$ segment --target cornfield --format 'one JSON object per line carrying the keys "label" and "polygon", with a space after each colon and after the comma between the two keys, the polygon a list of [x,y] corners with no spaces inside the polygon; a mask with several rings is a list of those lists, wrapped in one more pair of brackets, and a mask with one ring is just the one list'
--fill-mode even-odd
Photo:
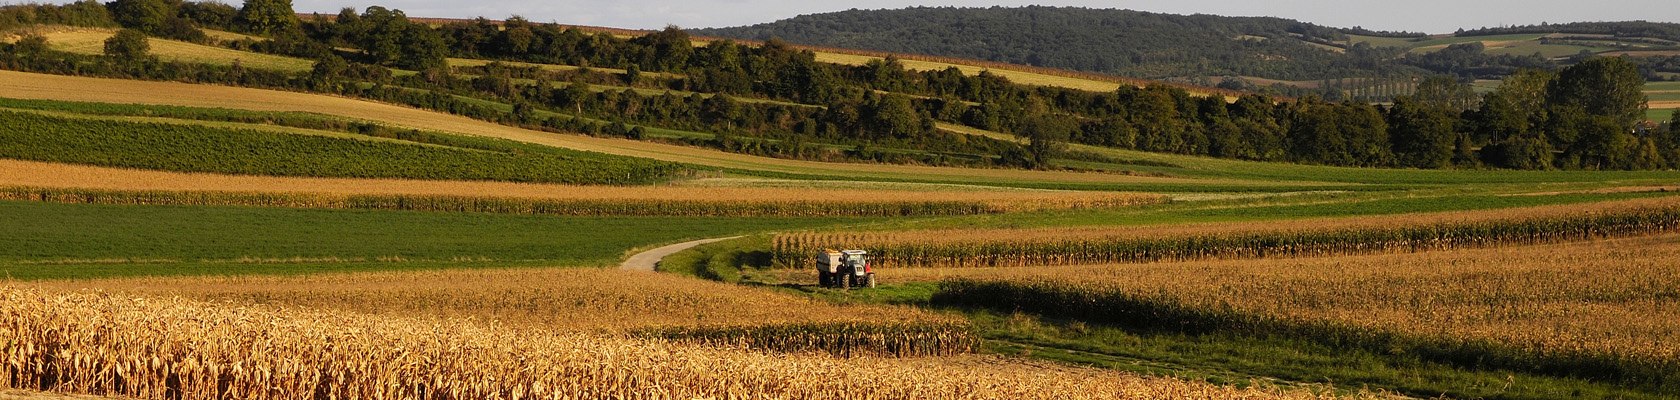
{"label": "cornfield", "polygon": [[815,251],[827,248],[858,248],[870,250],[877,267],[1006,267],[1249,258],[1321,256],[1369,253],[1404,252],[1517,244],[1537,244],[1669,232],[1680,230],[1680,199],[1658,198],[1579,205],[1535,207],[1522,209],[1300,221],[1204,225],[1183,227],[1142,227],[1054,230],[992,230],[861,233],[797,233],[777,235],[772,242],[774,262],[782,266],[803,266]]}
{"label": "cornfield", "polygon": [[941,323],[915,322],[905,323],[848,322],[844,323],[811,323],[776,325],[718,327],[672,327],[648,329],[637,332],[637,336],[732,348],[788,352],[803,352],[822,351],[838,357],[872,356],[877,357],[944,356],[970,353],[979,348],[980,340],[966,323],[954,322]]}
{"label": "cornfield", "polygon": [[881,360],[777,355],[704,348],[655,341],[516,329],[469,321],[408,319],[263,307],[238,307],[173,298],[132,297],[100,293],[65,293],[0,287],[0,377],[0,387],[151,399],[596,399],[601,398],[854,399],[930,399],[1241,398],[1314,397],[1310,394],[1244,389],[1038,364],[1011,364],[980,357]]}
{"label": "cornfield", "polygon": [[979,339],[965,320],[908,307],[864,305],[834,305],[798,296],[682,277],[611,270],[560,268],[424,271],[284,276],[141,278],[38,283],[33,286],[63,289],[95,289],[136,294],[167,295],[240,304],[258,304],[393,315],[422,315],[440,318],[467,317],[532,328],[583,332],[624,337],[659,338],[669,340],[777,352],[823,352],[839,356],[911,357],[963,354],[976,350]]}
{"label": "cornfield", "polygon": [[1407,355],[1466,367],[1508,369],[1638,385],[1669,393],[1680,391],[1680,346],[1671,339],[1680,335],[1680,235],[1665,235],[1572,244],[1321,258],[1170,263],[1077,267],[1037,267],[994,270],[950,269],[911,269],[898,271],[899,280],[942,280],[936,304],[975,306],[1009,312],[1021,311],[1077,320],[1193,333],[1214,332],[1298,338],[1331,346],[1355,347],[1378,353]]}

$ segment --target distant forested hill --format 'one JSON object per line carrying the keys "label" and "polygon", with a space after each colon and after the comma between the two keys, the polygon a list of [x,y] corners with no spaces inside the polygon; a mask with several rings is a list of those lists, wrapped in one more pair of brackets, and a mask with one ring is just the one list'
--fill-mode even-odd
{"label": "distant forested hill", "polygon": [[1498,79],[1524,68],[1554,69],[1580,61],[1589,55],[1635,55],[1648,80],[1680,79],[1680,24],[1651,22],[1591,22],[1480,29],[1447,36],[1369,31],[1361,28],[1332,28],[1284,18],[1162,14],[1125,10],[1035,6],[1022,8],[914,8],[895,10],[857,10],[809,15],[753,26],[692,30],[698,35],[759,40],[777,38],[798,44],[956,57],[1095,72],[1150,79],[1201,79],[1193,83],[1224,85],[1219,77],[1242,76],[1251,84],[1270,85],[1281,81],[1297,91],[1291,95],[1312,93],[1334,98],[1359,87],[1340,79],[1408,80],[1420,75],[1447,74],[1465,79]]}
{"label": "distant forested hill", "polygon": [[1366,46],[1345,50],[1336,46],[1347,42],[1347,31],[1281,18],[1165,14],[1122,10],[1033,6],[1022,8],[913,8],[897,10],[857,10],[801,16],[776,22],[743,27],[693,30],[700,35],[760,40],[775,38],[801,44],[947,56],[1108,73],[1147,78],[1238,75],[1297,80],[1356,75],[1353,71],[1368,71],[1384,68],[1380,60],[1396,56],[1396,52],[1382,53]]}

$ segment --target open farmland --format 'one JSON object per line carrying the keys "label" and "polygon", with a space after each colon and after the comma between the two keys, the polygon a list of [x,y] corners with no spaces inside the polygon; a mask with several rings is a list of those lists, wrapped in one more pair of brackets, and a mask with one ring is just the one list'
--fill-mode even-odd
{"label": "open farmland", "polygon": [[[1661,60],[1583,59],[1517,102],[1472,106],[1426,96],[1388,103],[1279,97],[1097,74],[951,58],[699,39],[678,28],[644,32],[507,21],[415,19],[383,6],[304,18],[280,9],[278,28],[249,17],[261,7],[164,1],[163,27],[123,2],[0,6],[0,57],[0,397],[69,395],[166,400],[412,398],[439,399],[1231,399],[1258,398],[1674,399],[1680,387],[1680,283],[1680,135],[1632,117],[1642,72],[1667,68]],[[1395,64],[1333,42],[1345,30],[1253,17],[1246,30],[1196,38],[1182,27],[1216,32],[1231,19],[1144,15],[1186,35],[1157,35],[1148,43],[1065,44],[1086,57],[1157,66],[1147,76],[1289,76],[1272,82],[1330,86],[1318,76],[1381,69],[1385,77],[1338,88],[1371,101],[1419,71],[1484,74],[1516,61],[1560,67],[1565,62],[1426,52],[1478,41],[1492,54],[1563,54],[1569,48],[1638,51],[1609,35],[1355,38],[1410,48]],[[1680,86],[1647,84],[1650,116],[1664,116]],[[204,46],[153,38],[146,58],[135,34],[200,40]],[[1033,64],[1058,65],[1067,54],[1043,51]],[[1218,65],[1233,54],[1249,61],[1240,71]],[[947,35],[990,45],[1003,37]],[[1093,9],[1027,10],[1080,15]],[[823,270],[841,249],[845,265]],[[1217,49],[1234,36],[1243,49]]]}
{"label": "open farmland", "polygon": [[[1405,186],[1452,184],[1594,182],[1672,181],[1680,175],[1670,171],[1490,171],[1373,169],[1256,162],[1107,149],[1117,156],[1178,166],[1159,170],[1160,175],[1117,174],[838,163],[769,158],[641,141],[543,133],[455,116],[384,104],[309,94],[218,86],[61,76],[0,71],[0,96],[6,98],[231,108],[244,110],[308,112],[384,123],[402,127],[497,138],[562,148],[683,163],[780,177],[968,184],[1048,188],[1172,191],[1271,191],[1377,189]],[[1153,168],[1139,166],[1140,171],[1155,172]]]}
{"label": "open farmland", "polygon": [[300,274],[338,271],[433,269],[447,267],[524,266],[614,266],[628,250],[690,239],[870,221],[857,218],[693,217],[573,217],[397,211],[290,209],[255,207],[100,205],[0,201],[0,242],[31,244],[0,248],[0,274],[18,280],[163,275]]}
{"label": "open farmland", "polygon": [[666,179],[676,169],[674,165],[556,149],[531,154],[456,147],[421,146],[417,143],[392,143],[335,137],[164,123],[117,121],[0,110],[0,120],[14,128],[0,133],[6,139],[0,147],[0,157],[53,162],[90,163],[104,166],[155,169],[190,172],[212,172],[260,175],[527,181],[554,183],[644,183]]}
{"label": "open farmland", "polygon": [[[148,38],[151,53],[165,60],[175,60],[224,66],[238,64],[245,67],[286,71],[293,72],[310,70],[314,62],[306,59],[240,51],[212,46],[158,38]],[[91,28],[53,27],[44,27],[41,33],[54,49],[78,54],[99,55],[104,52],[104,41],[114,35],[115,30]]]}
{"label": "open farmland", "polygon": [[[1118,193],[999,189],[910,185],[896,189],[862,185],[855,188],[825,189],[846,183],[834,182],[801,188],[730,186],[729,181],[691,181],[675,185],[630,187],[616,186],[584,186],[507,182],[320,178],[183,173],[6,160],[0,160],[0,186],[0,198],[49,200],[62,202],[203,205],[257,205],[317,208],[426,209],[568,215],[861,216],[953,215],[1018,212],[1054,209],[1080,209],[1124,207],[1165,201],[1160,195]],[[741,181],[748,186],[761,181]]]}
{"label": "open farmland", "polygon": [[552,134],[521,129],[463,117],[377,103],[310,94],[218,86],[61,76],[0,71],[0,97],[14,98],[232,108],[267,111],[298,111],[377,121],[404,127],[491,137],[569,149],[676,162],[721,168],[808,177],[984,184],[1010,186],[1133,186],[1198,184],[1267,187],[1276,183],[1253,184],[1231,181],[1066,172],[835,163],[768,158],[641,141]]}
{"label": "open farmland", "polygon": [[[1607,382],[1652,393],[1673,393],[1680,350],[1664,339],[1680,333],[1674,314],[1680,311],[1672,293],[1680,287],[1674,270],[1680,249],[1673,234],[1579,244],[1321,258],[983,270],[911,269],[899,274],[905,280],[945,280],[934,301],[1043,314],[1047,316],[1129,327],[1196,333],[1237,332],[1243,335],[1285,335],[1326,346],[1404,354],[1440,363],[1531,372]],[[1529,382],[1536,396],[1556,389]]]}
{"label": "open farmland", "polygon": [[[861,381],[879,389],[866,398],[1102,398],[1144,396],[1160,398],[1244,398],[1307,397],[1311,395],[1222,388],[1170,379],[1146,378],[1083,369],[997,362],[986,358],[886,360],[872,359],[839,360],[822,356],[777,356],[563,332],[548,332],[449,320],[403,318],[264,307],[233,307],[174,298],[140,298],[112,294],[68,293],[0,288],[0,312],[10,315],[0,328],[8,337],[7,357],[18,362],[3,364],[6,386],[24,389],[155,398],[169,397],[212,398],[225,394],[248,399],[287,398],[296,393],[326,393],[326,397],[359,398],[378,394],[419,397],[451,393],[466,398],[511,397],[556,398],[583,393],[615,396],[832,398]],[[807,379],[818,374],[838,379]],[[416,360],[452,360],[443,364]]]}
{"label": "open farmland", "polygon": [[629,271],[564,268],[527,268],[275,276],[140,278],[39,282],[27,286],[62,289],[94,289],[151,296],[180,296],[207,301],[299,307],[361,313],[493,320],[519,327],[658,338],[789,352],[829,352],[837,355],[912,356],[953,355],[972,352],[977,341],[962,318],[901,306],[839,306],[791,294],[767,293],[751,288],[666,275]]}
{"label": "open farmland", "polygon": [[1454,248],[1563,242],[1672,232],[1680,228],[1680,197],[1658,198],[1496,210],[1248,223],[1219,223],[1198,225],[1021,229],[938,230],[887,232],[791,233],[776,236],[773,246],[774,259],[781,265],[799,265],[818,250],[829,248],[868,248],[879,267],[943,267],[954,268],[1007,267],[1236,258],[1299,257],[1380,252],[1410,252]]}

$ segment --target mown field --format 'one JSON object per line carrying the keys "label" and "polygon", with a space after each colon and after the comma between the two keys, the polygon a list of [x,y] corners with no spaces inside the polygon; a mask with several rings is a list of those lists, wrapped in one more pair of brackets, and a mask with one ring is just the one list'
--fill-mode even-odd
{"label": "mown field", "polygon": [[[150,53],[164,60],[175,60],[216,65],[232,65],[236,63],[244,67],[277,70],[292,72],[309,71],[315,62],[306,59],[240,51],[219,47],[159,38],[148,38]],[[101,55],[104,49],[104,41],[115,34],[115,30],[77,27],[43,27],[41,32],[53,49],[80,54]]]}

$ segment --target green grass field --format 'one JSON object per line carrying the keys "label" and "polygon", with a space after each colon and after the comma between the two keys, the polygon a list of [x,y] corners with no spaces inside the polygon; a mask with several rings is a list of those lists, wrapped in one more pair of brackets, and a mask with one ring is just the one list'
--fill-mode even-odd
{"label": "green grass field", "polygon": [[558,183],[645,183],[666,180],[677,168],[674,164],[509,143],[501,144],[470,138],[451,140],[445,135],[429,136],[436,141],[363,140],[342,135],[306,134],[190,124],[126,121],[0,110],[0,120],[15,129],[0,131],[0,157],[39,161],[60,162],[173,171],[292,176],[486,180]]}
{"label": "green grass field", "polygon": [[334,271],[493,266],[583,266],[616,264],[627,250],[689,239],[870,221],[866,219],[830,218],[607,217],[558,217],[426,212],[314,210],[224,207],[75,205],[46,203],[0,201],[0,243],[23,244],[27,246],[0,246],[0,275],[16,279],[92,278],[114,276],[218,274],[292,274]]}

